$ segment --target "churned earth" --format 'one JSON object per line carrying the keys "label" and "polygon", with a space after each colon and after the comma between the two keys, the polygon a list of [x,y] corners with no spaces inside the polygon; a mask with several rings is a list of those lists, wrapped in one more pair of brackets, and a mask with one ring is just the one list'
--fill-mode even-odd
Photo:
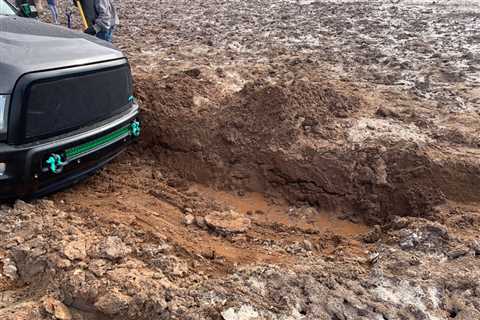
{"label": "churned earth", "polygon": [[42,200],[1,206],[0,243],[0,319],[213,319],[236,320],[271,319],[426,319],[480,319],[480,45],[480,6],[474,1],[254,1],[149,1],[118,1],[122,22],[113,42],[128,55],[135,78],[136,94],[143,110],[143,138],[92,179]]}

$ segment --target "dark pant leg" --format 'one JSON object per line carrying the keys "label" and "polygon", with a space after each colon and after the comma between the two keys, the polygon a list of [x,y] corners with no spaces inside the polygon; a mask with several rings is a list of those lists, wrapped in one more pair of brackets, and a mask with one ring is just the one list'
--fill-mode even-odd
{"label": "dark pant leg", "polygon": [[113,33],[115,29],[115,26],[114,26],[110,28],[107,34],[107,41],[112,42],[113,38]]}
{"label": "dark pant leg", "polygon": [[105,31],[101,31],[97,33],[96,36],[96,37],[105,41],[109,41],[107,39],[107,32]]}
{"label": "dark pant leg", "polygon": [[96,34],[97,38],[110,42],[112,42],[112,38],[114,29],[114,26],[107,31],[101,31]]}

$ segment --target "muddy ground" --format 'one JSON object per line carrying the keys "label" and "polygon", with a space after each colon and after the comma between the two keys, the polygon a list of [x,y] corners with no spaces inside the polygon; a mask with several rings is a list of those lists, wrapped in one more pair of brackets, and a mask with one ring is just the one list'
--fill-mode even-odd
{"label": "muddy ground", "polygon": [[480,8],[474,1],[258,1],[160,1],[154,2],[118,1],[122,20],[113,42],[129,56],[136,83],[136,96],[143,110],[143,139],[92,179],[42,200],[2,207],[0,230],[1,284],[0,319],[222,319],[227,320],[286,319],[480,319],[480,97],[480,46],[479,42]]}

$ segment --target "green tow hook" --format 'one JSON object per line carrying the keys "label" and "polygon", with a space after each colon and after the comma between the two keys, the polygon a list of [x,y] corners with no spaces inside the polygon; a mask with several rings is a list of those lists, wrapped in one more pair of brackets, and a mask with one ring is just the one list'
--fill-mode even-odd
{"label": "green tow hook", "polygon": [[53,173],[59,173],[62,171],[64,163],[62,160],[60,155],[55,154],[51,154],[49,158],[48,158],[46,162],[49,166],[50,171]]}
{"label": "green tow hook", "polygon": [[136,120],[131,124],[131,132],[134,137],[138,137],[140,135],[141,129],[140,122]]}

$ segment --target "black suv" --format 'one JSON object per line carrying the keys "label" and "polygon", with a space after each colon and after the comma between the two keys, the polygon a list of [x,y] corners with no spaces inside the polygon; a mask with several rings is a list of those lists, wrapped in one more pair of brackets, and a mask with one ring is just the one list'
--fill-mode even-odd
{"label": "black suv", "polygon": [[110,161],[140,134],[140,123],[138,117],[138,107],[133,96],[132,79],[128,62],[123,54],[104,41],[61,27],[42,23],[36,20],[19,17],[15,8],[4,0],[0,0],[0,197],[7,198],[29,196],[38,196],[55,191],[78,181]]}

